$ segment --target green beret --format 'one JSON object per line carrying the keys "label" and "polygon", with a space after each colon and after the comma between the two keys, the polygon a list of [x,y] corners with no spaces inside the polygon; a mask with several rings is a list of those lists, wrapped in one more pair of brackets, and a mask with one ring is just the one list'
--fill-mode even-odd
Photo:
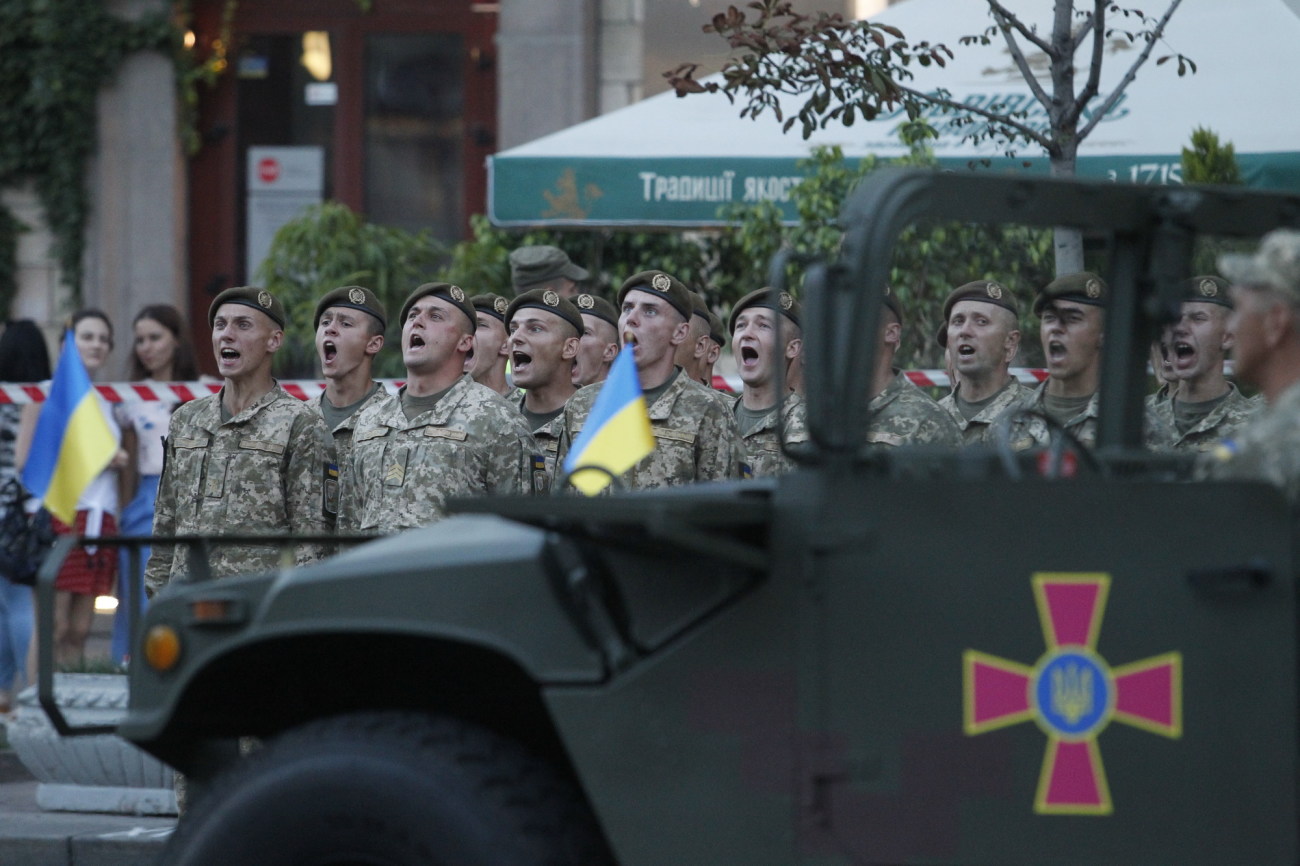
{"label": "green beret", "polygon": [[902,308],[892,287],[886,285],[884,288],[883,296],[884,303],[890,308],[901,323],[904,318]]}
{"label": "green beret", "polygon": [[946,350],[948,341],[947,336],[948,326],[946,320],[938,326],[935,338],[938,345]]}
{"label": "green beret", "polygon": [[366,288],[357,286],[347,286],[334,289],[322,297],[316,306],[313,324],[313,328],[317,327],[324,312],[331,307],[344,307],[364,312],[379,320],[381,330],[387,327],[385,306],[372,291]]}
{"label": "green beret", "polygon": [[581,313],[593,315],[607,322],[617,329],[619,317],[618,312],[613,303],[604,298],[594,294],[582,293],[573,300]]}
{"label": "green beret", "polygon": [[577,282],[589,279],[589,272],[573,263],[565,252],[557,247],[545,245],[521,247],[511,252],[508,258],[511,268],[511,280],[516,293],[520,293],[530,286],[550,280],[563,277]]}
{"label": "green beret", "polygon": [[692,292],[678,279],[660,270],[649,270],[635,274],[624,281],[617,294],[617,306],[621,306],[627,294],[634,289],[663,296],[688,322],[693,314]]}
{"label": "green beret", "polygon": [[403,327],[412,306],[420,299],[426,296],[434,296],[449,302],[460,310],[467,318],[471,324],[471,331],[477,330],[477,320],[474,308],[467,297],[463,289],[458,286],[443,282],[431,282],[420,285],[409,295],[403,305],[399,320]]}
{"label": "green beret", "polygon": [[709,308],[707,302],[700,293],[691,291],[692,316],[697,316],[707,324],[708,320]]}
{"label": "green beret", "polygon": [[240,304],[258,310],[271,318],[280,329],[284,329],[287,318],[283,304],[268,291],[257,287],[243,286],[225,289],[214,298],[209,308],[208,317],[210,328],[214,325],[218,309],[225,304]]}
{"label": "green beret", "polygon": [[1187,302],[1204,302],[1217,304],[1232,309],[1233,305],[1228,293],[1229,285],[1228,281],[1220,277],[1212,275],[1203,275],[1189,278],[1183,282],[1182,301]]}
{"label": "green beret", "polygon": [[742,297],[733,307],[728,319],[727,332],[734,335],[738,315],[747,308],[759,305],[776,308],[788,319],[797,326],[801,324],[801,305],[793,296],[786,292],[775,293],[773,289],[765,287],[754,291]]}
{"label": "green beret", "polygon": [[1085,304],[1105,307],[1107,288],[1103,280],[1094,273],[1085,271],[1059,277],[1047,285],[1034,300],[1032,309],[1035,315],[1041,315],[1041,311],[1048,303],[1060,300],[1065,300]]}
{"label": "green beret", "polygon": [[711,309],[708,313],[709,327],[710,325],[709,338],[721,348],[725,347],[727,339],[727,334],[722,321]]}
{"label": "green beret", "polygon": [[504,321],[508,327],[516,313],[523,308],[536,308],[555,315],[567,322],[574,327],[578,336],[582,336],[584,325],[579,308],[570,301],[551,289],[535,289],[524,293],[517,297],[509,304]]}
{"label": "green beret", "polygon": [[1225,254],[1218,259],[1219,270],[1232,282],[1243,285],[1269,288],[1285,294],[1294,299],[1300,297],[1300,232],[1292,229],[1277,229],[1266,234],[1262,239],[1256,254]]}
{"label": "green beret", "polygon": [[1019,314],[1015,299],[1011,292],[1002,284],[992,280],[977,280],[965,284],[953,290],[944,302],[943,311],[943,318],[945,322],[950,318],[952,310],[956,303],[963,300],[979,301],[1006,309],[1018,318]]}
{"label": "green beret", "polygon": [[509,301],[503,296],[493,293],[483,293],[471,297],[470,301],[475,310],[486,313],[505,323]]}

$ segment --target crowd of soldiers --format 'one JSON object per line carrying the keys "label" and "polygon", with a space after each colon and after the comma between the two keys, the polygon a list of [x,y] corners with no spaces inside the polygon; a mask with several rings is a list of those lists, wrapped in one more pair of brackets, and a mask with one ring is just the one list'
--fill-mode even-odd
{"label": "crowd of soldiers", "polygon": [[[450,496],[545,493],[562,482],[565,457],[584,428],[606,375],[624,343],[632,351],[656,447],[619,480],[632,489],[784,473],[807,436],[804,420],[802,307],[792,295],[763,287],[736,302],[725,325],[681,280],[658,269],[639,272],[621,283],[614,303],[579,288],[590,275],[555,247],[527,247],[510,254],[515,297],[469,293],[447,282],[426,283],[413,290],[399,312],[405,383],[394,396],[370,375],[383,344],[388,312],[370,288],[346,285],[324,295],[315,308],[316,345],[326,385],[320,399],[303,403],[290,395],[271,376],[271,360],[284,339],[285,307],[265,289],[227,288],[209,309],[214,354],[224,383],[220,392],[180,407],[172,417],[154,524],[154,534],[305,534],[291,557],[299,565],[329,553],[328,533],[390,533],[442,518]],[[1203,476],[1267,479],[1300,496],[1300,267],[1300,232],[1277,231],[1264,238],[1256,255],[1224,256],[1219,265],[1229,280],[1208,274],[1186,280],[1179,320],[1167,328],[1153,358],[1165,386],[1148,400],[1144,433],[1149,448],[1199,452]],[[1000,434],[1017,450],[1047,444],[1056,425],[1088,447],[1095,443],[1107,285],[1094,273],[1060,276],[1033,298],[1048,376],[1036,389],[1021,384],[1010,371],[1021,342],[1018,299],[996,280],[977,280],[953,289],[943,307],[944,324],[937,333],[955,383],[949,395],[936,402],[894,366],[905,314],[895,294],[885,288],[876,354],[869,375],[867,447],[983,444]],[[278,544],[218,547],[208,566],[214,576],[271,569],[285,563]],[[160,545],[149,560],[145,581],[150,594],[189,571],[187,556]],[[742,386],[739,396],[712,389],[712,369],[729,337]],[[1223,372],[1228,349],[1233,350],[1236,378],[1259,391],[1250,399]]]}

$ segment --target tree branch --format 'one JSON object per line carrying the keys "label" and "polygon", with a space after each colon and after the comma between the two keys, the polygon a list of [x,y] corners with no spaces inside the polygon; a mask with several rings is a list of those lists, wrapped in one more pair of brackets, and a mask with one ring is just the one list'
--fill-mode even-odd
{"label": "tree branch", "polygon": [[1004,20],[1022,34],[1025,38],[1050,56],[1051,52],[1050,44],[1038,36],[997,0],[988,0],[988,4],[995,17]]}
{"label": "tree branch", "polygon": [[1135,78],[1137,71],[1147,60],[1157,41],[1162,38],[1165,27],[1182,0],[1171,0],[1170,5],[1150,35],[1147,45],[1126,73],[1121,81],[1087,122],[1077,136],[1081,142],[1114,106],[1125,89]]}
{"label": "tree branch", "polygon": [[[1092,11],[1085,15],[1083,23],[1074,36],[1071,43],[1071,51],[1076,51],[1093,28],[1095,15]],[[1103,12],[1105,7],[1103,3],[1098,2],[1097,5]]]}
{"label": "tree branch", "polygon": [[1100,76],[1103,60],[1105,29],[1105,8],[1109,0],[1095,0],[1095,9],[1091,16],[1091,27],[1080,30],[1081,34],[1091,28],[1094,35],[1088,78],[1084,87],[1078,94],[1069,110],[1065,113],[1062,123],[1063,128],[1072,129],[1076,127],[1078,120],[1087,104],[1098,94]]}
{"label": "tree branch", "polygon": [[[1050,110],[1050,98],[1034,75],[1022,50],[1016,41],[1011,27],[1004,23],[1001,14],[995,11],[994,16],[998,23],[1008,47],[1009,52],[1020,73],[1036,99],[1047,109]],[[989,0],[991,8],[997,0]]]}
{"label": "tree branch", "polygon": [[1038,131],[1006,114],[1002,114],[979,107],[958,102],[946,97],[941,97],[915,89],[906,85],[898,84],[899,90],[922,102],[976,115],[1012,129],[1025,138],[1041,146],[1050,154],[1055,149],[1051,139]]}

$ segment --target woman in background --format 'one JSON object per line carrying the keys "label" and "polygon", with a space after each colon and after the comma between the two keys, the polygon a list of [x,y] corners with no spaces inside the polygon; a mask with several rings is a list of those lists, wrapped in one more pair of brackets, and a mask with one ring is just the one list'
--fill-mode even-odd
{"label": "woman in background", "polygon": [[[163,460],[163,440],[167,433],[171,414],[178,404],[162,401],[130,401],[117,405],[118,420],[123,430],[123,447],[129,458],[122,485],[123,500],[130,501],[121,512],[120,533],[127,536],[151,535],[155,502]],[[171,305],[155,304],[142,308],[133,321],[134,343],[130,367],[130,380],[157,383],[195,380],[198,374],[194,351],[187,336],[187,328],[178,310]],[[143,570],[151,549],[147,546],[139,549],[138,568],[132,569],[129,548],[121,547],[118,589],[118,606],[114,621],[111,652],[113,660],[120,664],[128,660],[130,651],[129,612],[133,604],[141,611],[144,605]]]}
{"label": "woman in background", "polygon": [[[95,597],[111,593],[117,569],[117,550],[113,547],[99,547],[92,544],[73,549],[61,567],[55,583],[54,638],[55,662],[60,666],[74,666],[83,662],[85,645],[93,621]],[[126,453],[119,448],[104,471],[88,485],[78,502],[74,525],[70,527],[55,518],[53,524],[57,534],[75,534],[88,537],[115,535],[118,504],[118,472],[126,463]],[[113,346],[112,326],[106,314],[96,309],[82,309],[73,314],[68,324],[81,360],[92,380],[108,358]],[[27,456],[39,411],[38,405],[35,412],[24,411],[17,450],[17,465],[21,468]],[[120,431],[109,404],[95,393],[115,443],[120,441]],[[34,654],[29,652],[28,667],[29,679],[33,678]]]}
{"label": "woman in background", "polygon": [[[26,685],[26,661],[33,630],[33,594],[28,586],[13,583],[0,574],[0,714],[11,710],[11,693]],[[29,320],[8,322],[0,336],[0,383],[35,383],[48,381],[51,377],[51,365],[45,340],[35,323]],[[22,406],[18,404],[0,404],[0,487],[17,478],[16,451]]]}

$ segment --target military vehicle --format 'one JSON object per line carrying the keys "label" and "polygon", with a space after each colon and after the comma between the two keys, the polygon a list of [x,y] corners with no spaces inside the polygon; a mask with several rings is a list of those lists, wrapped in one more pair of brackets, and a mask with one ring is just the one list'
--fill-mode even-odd
{"label": "military vehicle", "polygon": [[[449,520],[363,545],[308,568],[169,587],[146,611],[130,673],[130,709],[115,731],[188,775],[195,793],[164,858],[176,864],[851,864],[1292,864],[1297,862],[1297,698],[1294,521],[1281,494],[1259,483],[1188,483],[1183,467],[1142,451],[1140,424],[1147,342],[1172,306],[1198,237],[1243,238],[1300,222],[1300,198],[1224,189],[1161,188],[955,173],[878,172],[845,205],[842,259],[808,269],[804,290],[810,442],[798,470],[781,478],[587,498],[572,496],[464,501]],[[1068,480],[1035,471],[1033,459],[991,451],[863,450],[864,389],[892,247],[905,225],[930,218],[1083,228],[1110,287],[1099,433],[1092,461]],[[262,747],[232,761],[239,737],[257,738]]]}

